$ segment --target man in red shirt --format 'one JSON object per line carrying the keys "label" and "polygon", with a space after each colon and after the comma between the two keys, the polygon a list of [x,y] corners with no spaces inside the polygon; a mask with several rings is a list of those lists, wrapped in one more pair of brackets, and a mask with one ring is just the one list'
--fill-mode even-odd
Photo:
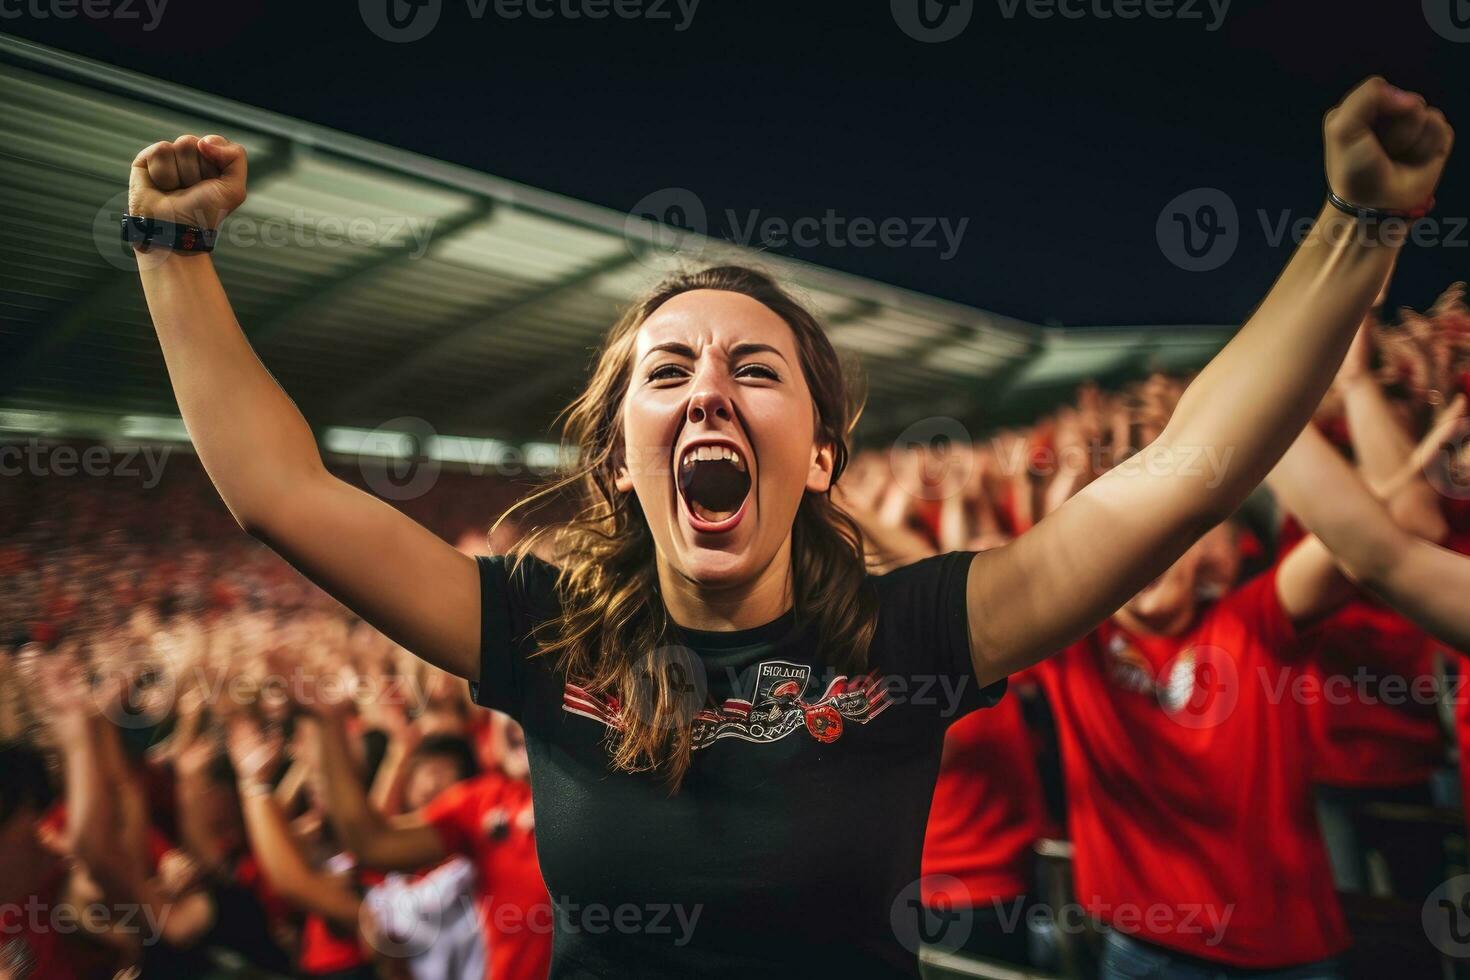
{"label": "man in red shirt", "polygon": [[545,980],[549,972],[554,911],[543,882],[536,852],[527,755],[519,724],[500,714],[495,718],[502,732],[499,769],[453,785],[417,812],[389,819],[372,809],[357,777],[339,717],[321,712],[322,768],[326,778],[326,809],[344,844],[362,866],[384,871],[411,871],[433,866],[458,853],[471,859],[476,867],[476,890],[483,935],[488,945],[487,980]]}
{"label": "man in red shirt", "polygon": [[1333,610],[1353,594],[1318,541],[1307,540],[1272,569],[1207,606],[1197,605],[1196,593],[1209,556],[1234,530],[1227,524],[1216,529],[1091,635],[1037,669],[1056,715],[1066,780],[1078,900],[1089,913],[1110,927],[1104,957],[1104,977],[1164,976],[1206,967],[1215,978],[1271,969],[1283,976],[1337,977],[1334,959],[1349,944],[1314,812],[1310,779],[1310,742],[1298,627]]}
{"label": "man in red shirt", "polygon": [[935,919],[955,923],[959,934],[939,938],[936,945],[1022,965],[1030,965],[1026,924],[1035,842],[1051,832],[1036,759],[1038,746],[1024,718],[1019,700],[1013,697],[959,719],[948,729],[927,827],[922,862],[921,899],[927,908],[941,910]]}

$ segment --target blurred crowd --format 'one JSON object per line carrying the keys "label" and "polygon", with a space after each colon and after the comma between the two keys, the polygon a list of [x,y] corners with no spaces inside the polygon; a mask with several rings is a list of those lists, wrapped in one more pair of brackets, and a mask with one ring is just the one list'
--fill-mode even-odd
{"label": "blurred crowd", "polygon": [[[465,682],[434,670],[363,623],[236,527],[192,455],[169,457],[155,487],[122,475],[69,477],[28,470],[0,478],[0,938],[0,980],[107,976],[544,977],[554,913],[537,871],[524,745],[514,721],[473,707]],[[968,909],[963,934],[936,943],[1023,966],[1085,976],[1092,953],[1061,930],[1059,902],[1076,901],[1089,917],[1116,924],[1125,903],[1153,907],[1172,889],[1249,903],[1251,888],[1298,889],[1318,906],[1303,923],[1241,921],[1225,960],[1249,968],[1260,943],[1301,943],[1303,959],[1341,953],[1338,894],[1420,903],[1462,861],[1446,843],[1464,832],[1441,818],[1461,803],[1453,774],[1470,718],[1457,684],[1461,660],[1369,595],[1314,583],[1304,615],[1281,614],[1282,575],[1328,578],[1296,554],[1310,539],[1263,489],[1220,533],[1213,532],[1090,638],[1011,682],[1012,696],[951,726],[925,848],[924,900]],[[951,551],[1003,547],[1108,470],[1138,454],[1164,429],[1188,379],[1158,375],[1111,391],[1092,384],[1035,424],[969,438],[948,419],[915,426],[896,444],[859,450],[833,493],[861,528],[876,572]],[[1315,421],[1409,529],[1470,554],[1470,486],[1462,450],[1470,372],[1470,316],[1457,283],[1427,311],[1374,312]],[[520,534],[509,520],[487,541],[485,528],[527,488],[516,481],[444,471],[429,492],[396,505],[469,553],[504,553]],[[1345,698],[1274,696],[1244,670],[1247,647],[1330,690],[1329,677],[1351,678]],[[1228,711],[1196,703],[1200,649],[1226,649],[1236,673]],[[1294,876],[1250,884],[1204,866],[1229,862]],[[1158,942],[1211,959],[1218,947],[1179,941],[1178,924],[1160,926]],[[1393,678],[1428,696],[1383,697]],[[1064,881],[1040,874],[1048,856],[1061,859]],[[1212,731],[1254,741],[1205,744]],[[1202,476],[1229,461],[1200,456]],[[1124,698],[1145,694],[1149,714]],[[1322,839],[1325,861],[1305,856]]]}

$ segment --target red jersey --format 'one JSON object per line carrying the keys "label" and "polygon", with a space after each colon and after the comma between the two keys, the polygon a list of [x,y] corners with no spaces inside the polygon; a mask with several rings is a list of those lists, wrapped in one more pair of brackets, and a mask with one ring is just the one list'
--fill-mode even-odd
{"label": "red jersey", "polygon": [[[1007,697],[988,710],[974,712],[954,722],[947,731],[924,844],[921,874],[950,876],[962,883],[973,907],[984,907],[994,899],[1012,898],[1030,890],[1028,871],[1035,841],[1048,833],[1048,823],[1036,760],[1037,748],[1024,720],[1017,697]],[[926,887],[922,897],[927,903],[932,898]]]}
{"label": "red jersey", "polygon": [[1267,572],[1200,613],[1193,628],[1177,637],[1132,636],[1111,622],[1047,663],[1038,671],[1054,709],[1061,744],[1075,854],[1076,897],[1092,914],[1126,934],[1197,957],[1238,967],[1274,969],[1337,955],[1349,943],[1319,831],[1310,786],[1310,753],[1306,708],[1293,694],[1297,634],[1278,602],[1275,572]]}
{"label": "red jersey", "polygon": [[497,773],[489,773],[451,786],[423,808],[423,814],[436,831],[448,852],[468,856],[475,864],[477,894],[482,930],[488,944],[487,976],[499,980],[545,980],[549,972],[554,914],[541,874],[530,823],[531,791],[528,782],[509,779]]}
{"label": "red jersey", "polygon": [[1435,701],[1438,685],[1435,677],[1432,639],[1402,616],[1370,599],[1351,602],[1312,631],[1313,655],[1310,662],[1320,681],[1320,694],[1310,714],[1317,756],[1313,768],[1314,781],[1332,786],[1358,788],[1410,786],[1425,783],[1444,757]]}
{"label": "red jersey", "polygon": [[[1434,675],[1432,638],[1403,617],[1366,594],[1312,628],[1312,669],[1317,685],[1310,713],[1315,754],[1313,780],[1331,786],[1352,788],[1399,787],[1425,783],[1442,760],[1443,752],[1432,687]],[[1283,523],[1277,553],[1285,554],[1307,534],[1290,516]]]}

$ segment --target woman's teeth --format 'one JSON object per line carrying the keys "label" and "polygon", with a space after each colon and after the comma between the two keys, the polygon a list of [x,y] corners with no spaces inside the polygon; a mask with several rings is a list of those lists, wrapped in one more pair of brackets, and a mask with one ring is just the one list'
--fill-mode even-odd
{"label": "woman's teeth", "polygon": [[729,447],[705,445],[692,448],[685,452],[681,460],[681,469],[691,469],[695,463],[701,461],[728,460],[741,472],[746,472],[746,464],[738,450]]}

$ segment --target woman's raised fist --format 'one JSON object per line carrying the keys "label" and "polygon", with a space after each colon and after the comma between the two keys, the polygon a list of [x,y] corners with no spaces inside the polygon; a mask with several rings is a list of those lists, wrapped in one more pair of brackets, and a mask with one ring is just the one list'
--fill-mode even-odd
{"label": "woman's raised fist", "polygon": [[1327,180],[1332,191],[1353,205],[1410,212],[1428,204],[1439,181],[1454,140],[1454,133],[1441,110],[1428,106],[1423,96],[1396,88],[1379,76],[1370,76],[1353,89],[1323,118]]}
{"label": "woman's raised fist", "polygon": [[245,201],[247,164],[244,147],[217,135],[200,137],[185,135],[171,141],[161,141],[145,148],[134,159],[129,177],[128,214],[210,229],[218,228],[225,216]]}

